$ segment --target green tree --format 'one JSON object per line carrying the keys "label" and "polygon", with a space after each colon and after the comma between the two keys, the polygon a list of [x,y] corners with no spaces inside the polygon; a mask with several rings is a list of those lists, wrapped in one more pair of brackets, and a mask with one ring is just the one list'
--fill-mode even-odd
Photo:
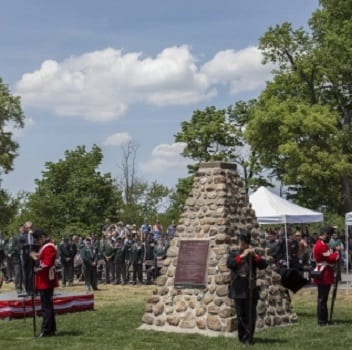
{"label": "green tree", "polygon": [[3,173],[7,173],[13,169],[13,164],[14,160],[17,155],[18,143],[13,140],[13,135],[9,128],[9,127],[18,128],[22,128],[24,125],[24,115],[22,111],[19,97],[11,95],[7,85],[4,84],[0,77],[0,175]]}
{"label": "green tree", "polygon": [[[12,129],[23,128],[24,124],[24,114],[23,114],[20,102],[20,98],[11,94],[7,85],[3,83],[2,79],[0,77],[0,177],[3,173],[7,173],[13,170],[13,163],[15,158],[18,154],[17,151],[19,146],[17,142],[14,141],[13,136]],[[17,202],[15,198],[12,198],[8,192],[0,188],[0,227],[3,229],[10,223],[17,211]],[[1,184],[1,178],[0,180],[0,186]]]}
{"label": "green tree", "polygon": [[42,172],[42,179],[36,179],[36,188],[34,193],[29,196],[25,211],[22,216],[26,216],[38,226],[46,228],[52,236],[57,236],[70,233],[86,234],[90,231],[100,232],[102,225],[106,219],[117,220],[122,201],[121,195],[110,174],[101,174],[98,170],[103,158],[102,150],[95,144],[89,153],[84,146],[78,146],[74,151],[65,151],[65,157],[57,162],[49,162],[45,164],[46,170]]}
{"label": "green tree", "polygon": [[125,223],[141,225],[145,217],[151,222],[154,221],[161,216],[161,215],[165,210],[165,204],[170,193],[170,189],[164,185],[160,184],[155,181],[151,183],[137,179],[135,183],[133,195],[134,201],[129,203],[124,202],[120,214],[120,219]]}
{"label": "green tree", "polygon": [[0,189],[0,227],[1,231],[4,231],[8,233],[12,233],[12,231],[9,232],[9,228],[8,225],[10,225],[15,216],[16,216],[19,205],[19,203],[17,199],[13,197],[6,191],[2,189]]}
{"label": "green tree", "polygon": [[[271,185],[262,175],[263,169],[260,163],[257,155],[248,145],[244,137],[244,131],[249,118],[249,112],[251,108],[255,103],[255,100],[247,102],[239,101],[234,106],[230,106],[226,109],[222,109],[218,110],[214,107],[207,107],[204,111],[196,110],[193,114],[189,122],[186,121],[181,123],[182,130],[175,135],[175,141],[187,143],[182,154],[198,162],[198,163],[189,167],[190,173],[194,173],[198,168],[199,163],[213,160],[229,162],[233,162],[238,166],[238,170],[244,180],[247,193],[250,187],[255,188],[261,185]],[[184,183],[179,183],[182,192],[180,198],[176,195],[176,207],[179,206],[178,200],[183,197],[185,185],[189,185],[189,180]]]}
{"label": "green tree", "polygon": [[272,170],[280,181],[296,191],[295,197],[299,203],[317,208],[320,206],[336,212],[352,211],[351,187],[352,181],[352,135],[351,130],[352,108],[352,61],[351,49],[352,45],[351,28],[352,10],[351,1],[333,0],[320,2],[321,8],[314,12],[310,21],[311,33],[301,29],[294,30],[290,23],[284,23],[268,30],[260,40],[260,47],[263,51],[265,63],[274,63],[276,67],[273,80],[269,82],[250,112],[250,119],[246,131],[246,136],[251,146],[260,156],[260,162]]}
{"label": "green tree", "polygon": [[193,175],[187,176],[189,177],[179,179],[175,190],[171,193],[170,198],[170,204],[166,212],[166,215],[168,223],[172,221],[178,222],[180,216],[183,212],[186,200],[188,197],[192,188],[194,177]]}
{"label": "green tree", "polygon": [[225,109],[218,110],[213,106],[207,107],[204,111],[196,110],[193,114],[190,121],[185,121],[181,123],[182,131],[177,133],[175,136],[175,142],[184,142],[186,145],[183,151],[182,155],[197,161],[198,162],[205,162],[215,160],[228,160],[234,148],[237,144],[235,134],[236,132],[232,125],[228,122],[227,114]]}
{"label": "green tree", "polygon": [[227,109],[228,119],[230,123],[235,131],[236,145],[233,151],[230,155],[230,160],[236,164],[238,168],[238,170],[244,181],[246,192],[248,196],[249,189],[256,189],[261,186],[271,187],[271,185],[269,171],[261,164],[259,156],[256,150],[250,147],[245,138],[245,130],[249,120],[252,107],[256,105],[256,100],[251,100],[247,102],[243,101],[239,101],[233,106],[229,106]]}

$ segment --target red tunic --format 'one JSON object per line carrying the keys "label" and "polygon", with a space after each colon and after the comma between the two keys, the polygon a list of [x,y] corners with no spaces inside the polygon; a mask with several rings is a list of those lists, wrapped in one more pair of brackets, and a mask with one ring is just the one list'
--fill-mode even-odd
{"label": "red tunic", "polygon": [[322,276],[318,279],[313,279],[313,282],[317,284],[329,285],[333,284],[334,280],[334,273],[333,268],[334,264],[338,261],[339,257],[339,252],[333,252],[329,247],[322,239],[318,239],[316,243],[313,248],[313,255],[317,265],[317,269],[322,272]]}
{"label": "red tunic", "polygon": [[54,244],[50,242],[46,242],[40,249],[39,254],[40,270],[36,272],[36,289],[41,290],[54,288],[58,286],[58,282],[55,269],[55,263],[57,254],[57,250]]}

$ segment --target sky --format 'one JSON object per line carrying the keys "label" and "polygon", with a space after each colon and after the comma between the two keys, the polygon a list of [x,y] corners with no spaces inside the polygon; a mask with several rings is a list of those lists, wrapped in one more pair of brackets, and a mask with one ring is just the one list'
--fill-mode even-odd
{"label": "sky", "polygon": [[104,159],[100,169],[104,173],[110,172],[115,179],[121,177],[122,149],[129,141],[137,143],[136,166],[137,177],[150,182],[155,181],[174,188],[179,178],[187,176],[187,166],[191,161],[181,156],[184,145],[174,142],[176,133],[181,131],[181,121],[189,121],[194,110],[204,110],[208,105],[223,109],[241,100],[256,98],[269,79],[272,67],[261,65],[262,56],[258,48],[259,38],[272,26],[288,21],[296,28],[307,27],[307,21],[318,6],[318,0],[216,0],[139,0],[122,1],[118,0],[62,0],[58,1],[38,0],[2,0],[0,14],[0,76],[13,95],[20,96],[25,118],[25,128],[18,130],[8,125],[20,147],[13,171],[2,177],[2,187],[14,195],[21,191],[35,191],[35,179],[41,179],[46,162],[56,162],[64,157],[64,152],[84,145],[89,152],[94,143],[103,149]]}

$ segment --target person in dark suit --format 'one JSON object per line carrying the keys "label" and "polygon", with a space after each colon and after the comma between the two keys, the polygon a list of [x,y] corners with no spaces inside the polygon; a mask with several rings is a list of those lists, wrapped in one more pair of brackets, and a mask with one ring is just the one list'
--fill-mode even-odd
{"label": "person in dark suit", "polygon": [[265,269],[267,266],[267,262],[259,255],[255,253],[254,249],[250,247],[251,234],[247,231],[240,233],[240,241],[239,250],[230,252],[227,259],[227,266],[231,271],[231,280],[229,288],[229,297],[235,300],[235,305],[238,323],[238,338],[240,342],[248,345],[253,343],[253,337],[255,329],[256,317],[256,309],[257,301],[259,298],[259,290],[256,285],[256,277],[257,269]]}
{"label": "person in dark suit", "polygon": [[33,280],[34,282],[33,270],[34,268],[33,263],[33,259],[31,259],[30,254],[33,251],[38,251],[38,246],[33,235],[34,229],[32,222],[29,221],[24,224],[24,231],[22,234],[21,240],[23,244],[22,254],[23,272],[23,279],[25,291],[27,295],[31,295],[34,291],[34,285]]}
{"label": "person in dark suit", "polygon": [[92,244],[92,240],[90,236],[85,239],[85,244],[81,252],[83,263],[83,270],[85,282],[86,289],[86,293],[89,293],[92,287],[93,290],[98,290],[97,283],[97,265],[99,252]]}
{"label": "person in dark suit", "polygon": [[[14,235],[9,241],[8,247],[8,251],[7,251],[9,259],[11,260],[16,291],[19,296],[27,294],[26,293],[23,287],[24,287],[24,280],[23,276],[24,272],[23,255],[23,247],[26,242],[24,238],[24,225],[19,225],[19,233]],[[28,256],[27,259],[28,261]]]}
{"label": "person in dark suit", "polygon": [[116,242],[116,246],[115,244],[116,251],[113,258],[113,263],[115,264],[116,278],[114,282],[114,284],[126,284],[126,277],[125,256],[125,249],[124,244],[121,237],[117,237]]}
{"label": "person in dark suit", "polygon": [[66,236],[63,240],[59,247],[59,253],[61,262],[62,272],[62,286],[65,287],[67,283],[69,287],[73,285],[74,273],[74,258],[76,254],[77,250],[76,244],[72,242],[70,237]]}

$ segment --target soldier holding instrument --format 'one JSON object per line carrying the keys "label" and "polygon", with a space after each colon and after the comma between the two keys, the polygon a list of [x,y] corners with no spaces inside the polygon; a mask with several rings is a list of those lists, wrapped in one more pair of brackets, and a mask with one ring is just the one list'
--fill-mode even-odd
{"label": "soldier holding instrument", "polygon": [[317,302],[317,311],[318,325],[325,326],[329,324],[328,319],[328,298],[331,286],[334,282],[334,272],[333,267],[338,262],[340,255],[339,253],[340,247],[336,247],[334,252],[330,249],[328,244],[334,231],[332,226],[322,227],[320,235],[313,248],[313,257],[316,263],[316,267],[311,273],[314,282],[317,286],[318,291]]}
{"label": "soldier holding instrument", "polygon": [[240,241],[239,250],[230,252],[227,261],[227,266],[231,271],[231,280],[229,288],[229,297],[235,300],[235,305],[238,323],[238,338],[240,342],[249,345],[253,343],[253,335],[255,330],[256,316],[256,309],[257,301],[259,298],[259,290],[256,284],[256,269],[265,269],[267,266],[267,262],[259,255],[255,253],[254,249],[249,246],[250,245],[251,235],[249,231],[245,231],[240,234]]}

